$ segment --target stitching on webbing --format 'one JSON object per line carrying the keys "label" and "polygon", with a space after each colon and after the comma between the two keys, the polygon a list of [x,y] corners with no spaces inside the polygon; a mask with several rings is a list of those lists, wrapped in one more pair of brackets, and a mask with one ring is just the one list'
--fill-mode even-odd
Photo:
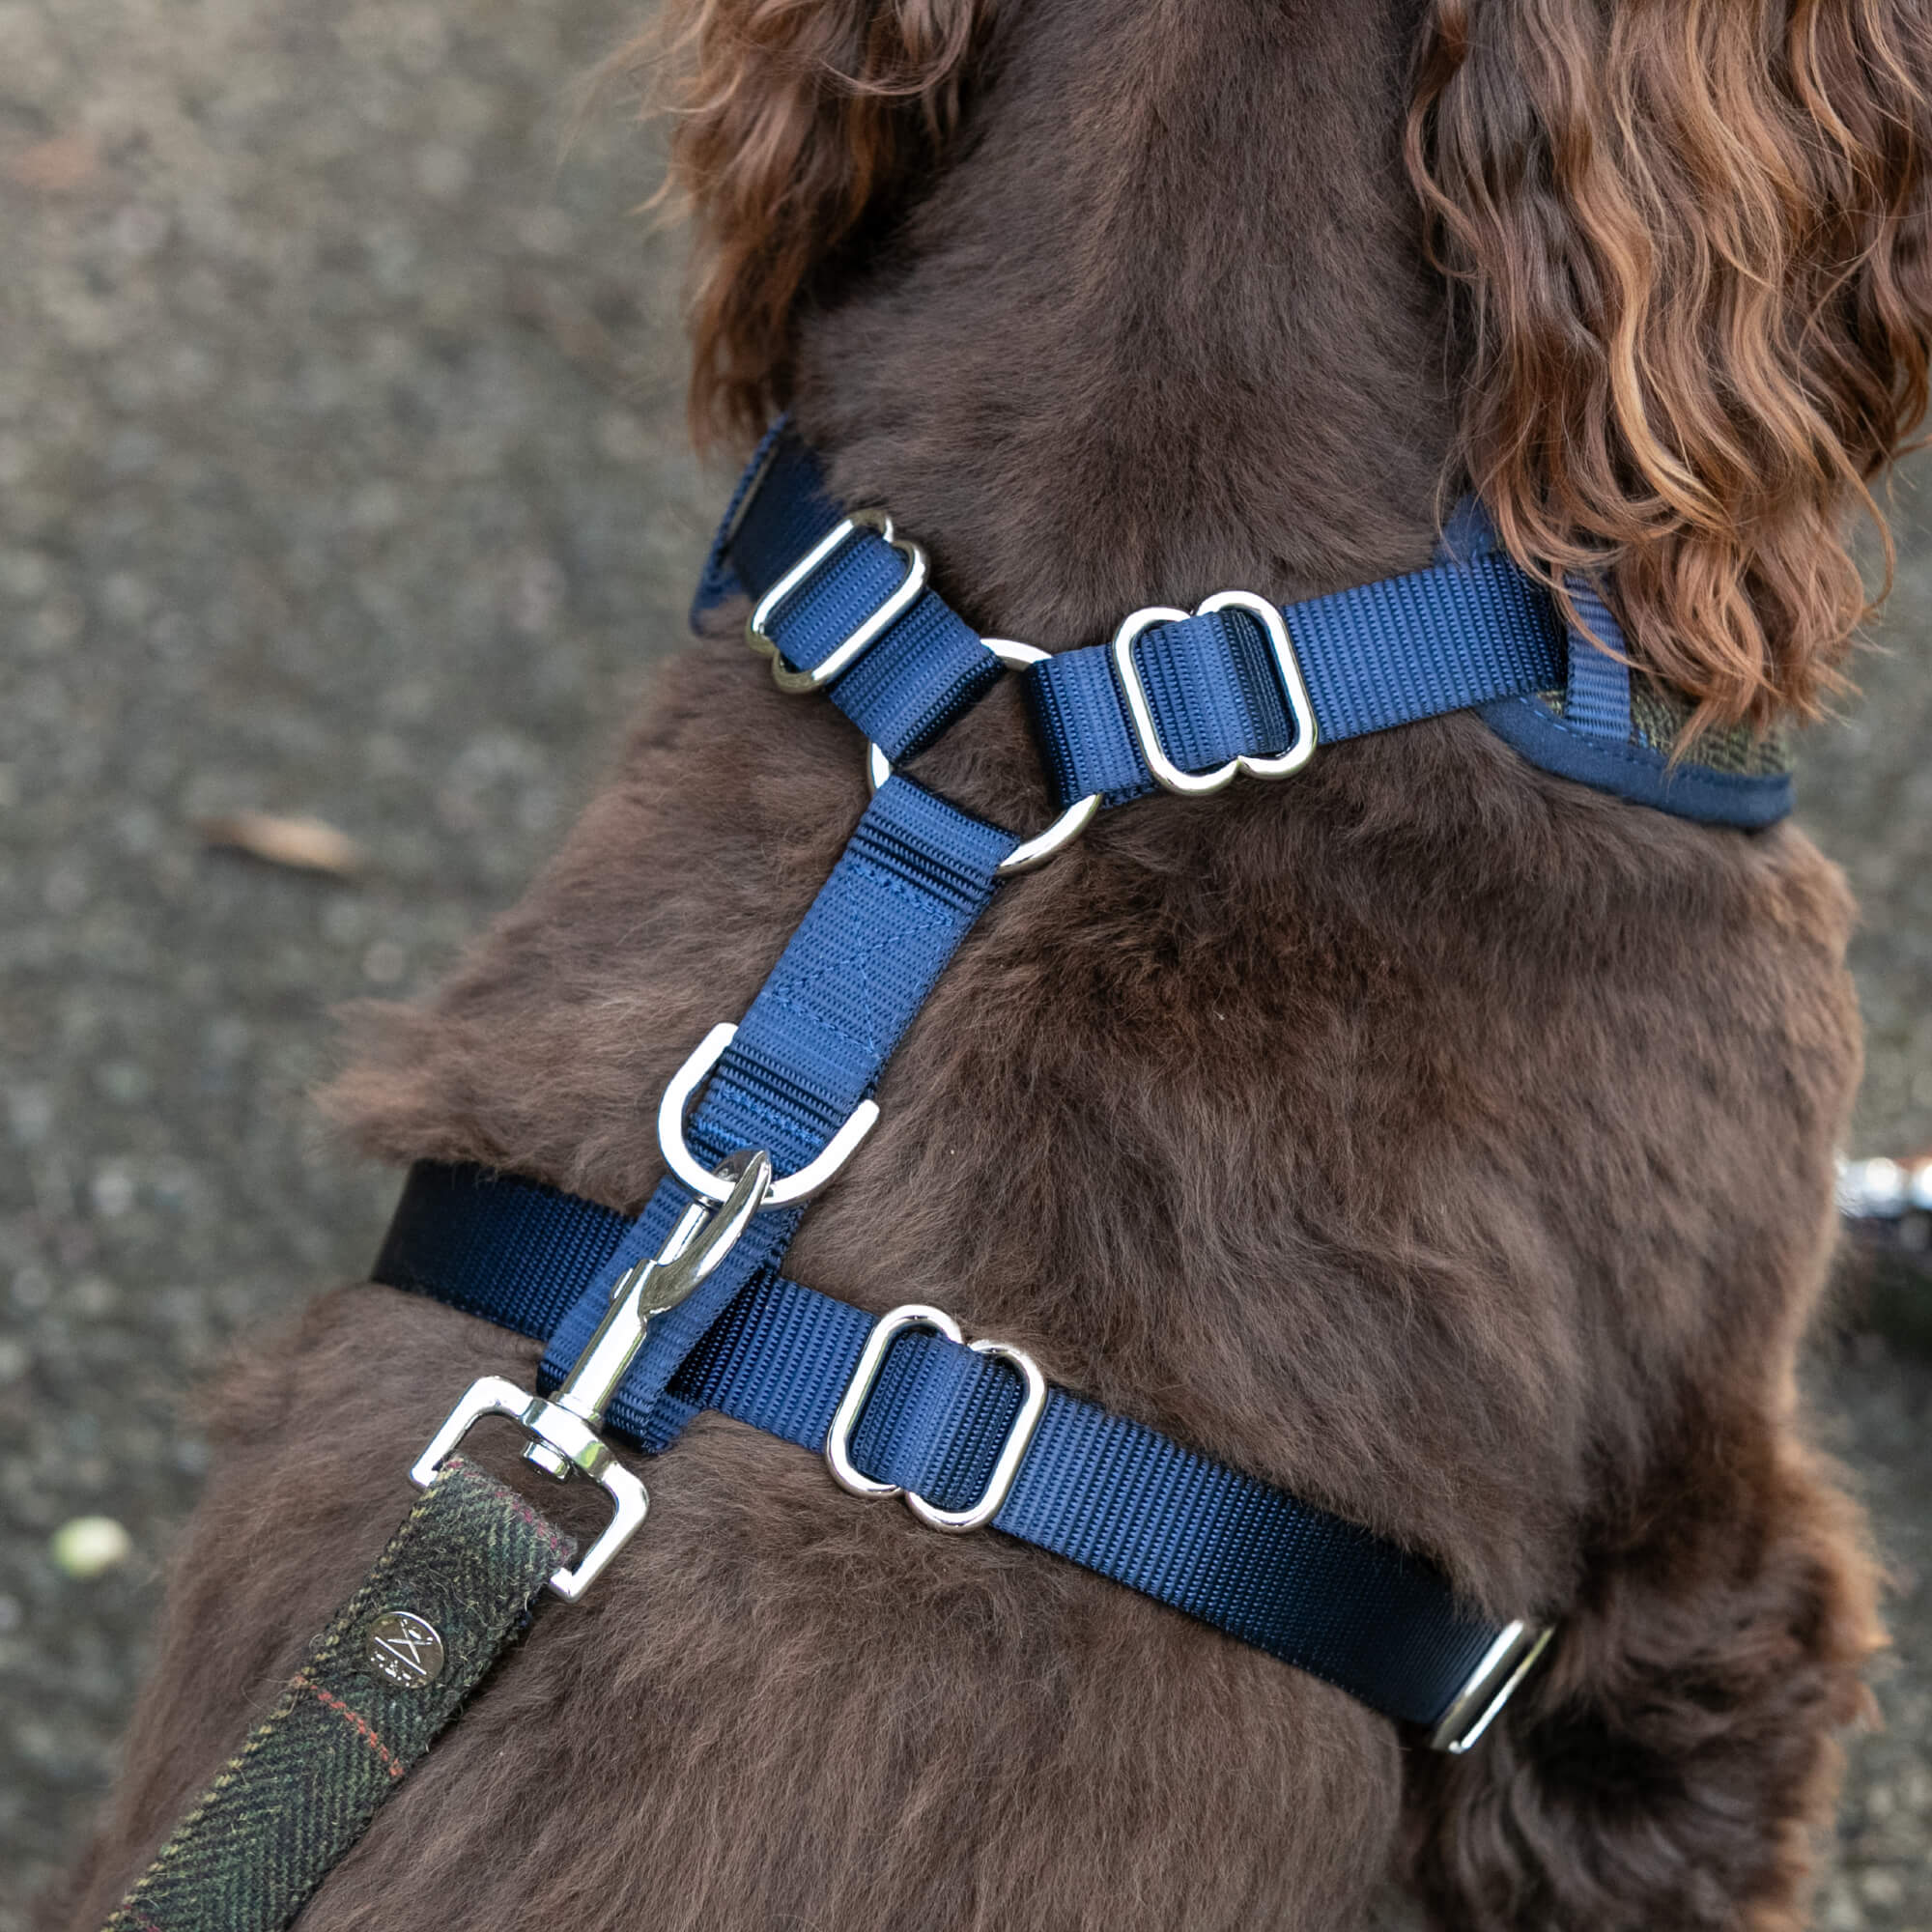
{"label": "stitching on webbing", "polygon": [[1594,737],[1568,723],[1561,715],[1546,713],[1545,722],[1559,732],[1588,749],[1591,753],[1657,778],[1666,791],[1682,786],[1686,793],[1713,792],[1718,800],[1732,795],[1740,784],[1774,783],[1790,776],[1784,773],[1732,773],[1692,765],[1670,769],[1663,754],[1646,746],[1620,745]]}

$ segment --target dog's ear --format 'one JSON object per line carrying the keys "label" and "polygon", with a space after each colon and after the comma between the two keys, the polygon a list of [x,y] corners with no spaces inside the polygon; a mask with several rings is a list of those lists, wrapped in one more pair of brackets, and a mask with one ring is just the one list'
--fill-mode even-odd
{"label": "dog's ear", "polygon": [[1877,512],[1866,487],[1926,411],[1932,284],[1932,9],[1915,0],[1432,0],[1417,56],[1406,149],[1437,262],[1456,291],[1464,382],[1459,459],[1518,560],[1552,576],[1575,570],[1607,582],[1637,663],[1701,701],[1700,723],[1809,715],[1833,683],[1833,667],[1868,604],[1848,542],[1854,511]]}
{"label": "dog's ear", "polygon": [[753,432],[789,398],[796,306],[840,249],[891,213],[918,174],[931,165],[957,123],[966,71],[990,23],[997,0],[667,0],[660,16],[617,61],[642,77],[650,103],[667,109],[671,121],[671,178],[697,218],[692,420],[699,438]]}

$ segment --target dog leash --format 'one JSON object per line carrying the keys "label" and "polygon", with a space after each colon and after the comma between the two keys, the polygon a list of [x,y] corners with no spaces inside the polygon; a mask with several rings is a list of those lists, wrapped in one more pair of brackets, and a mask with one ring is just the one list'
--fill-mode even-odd
{"label": "dog leash", "polygon": [[572,1545],[523,1500],[457,1457],[451,1457],[262,1721],[177,1827],[107,1924],[108,1932],[262,1932],[288,1924],[518,1631],[546,1578],[574,1554]]}
{"label": "dog leash", "polygon": [[[607,1434],[657,1455],[708,1407],[823,1455],[838,1485],[863,1497],[901,1496],[924,1525],[955,1534],[989,1527],[1067,1557],[1333,1684],[1454,1753],[1475,1745],[1551,1640],[1548,1624],[1485,1617],[1413,1552],[1055,1387],[1022,1350],[964,1333],[944,1310],[913,1304],[875,1317],[784,1278],[780,1265],[808,1201],[834,1179],[880,1117],[873,1094],[897,1042],[1003,880],[1043,865],[1107,810],[1161,790],[1191,797],[1298,772],[1323,744],[1472,707],[1535,762],[1694,818],[1754,826],[1788,810],[1788,781],[1775,772],[1685,765],[1637,716],[1627,666],[1567,634],[1547,592],[1489,544],[1479,514],[1460,515],[1435,568],[1281,608],[1246,590],[1133,613],[1107,645],[1050,654],[976,633],[928,587],[926,554],[880,512],[842,513],[826,493],[815,457],[781,419],[748,467],[704,568],[693,622],[736,594],[753,600],[746,635],[785,691],[825,691],[867,737],[873,796],[838,862],[741,1023],[715,1026],[666,1089],[657,1124],[668,1175],[633,1218],[514,1176],[428,1162],[412,1169],[373,1276],[548,1342],[535,1392],[489,1376],[468,1389],[410,1473],[427,1495],[272,1712],[185,1821],[110,1923],[113,1932],[278,1932],[485,1671],[544,1584],[574,1602],[646,1517],[644,1485],[611,1453]],[[950,805],[893,769],[937,738],[1007,672],[1019,674],[1060,810],[1045,831],[1019,838]],[[604,1486],[613,1515],[574,1569],[555,1530],[457,1455],[469,1427],[493,1413],[518,1422],[534,1466]],[[473,1631],[459,1605],[431,1612],[400,1603],[412,1571],[482,1565],[493,1612]],[[290,1825],[284,1766],[322,1713],[329,1773],[302,1823]],[[412,1707],[409,1674],[435,1640],[438,1694]],[[338,1776],[346,1734],[368,1753]]]}
{"label": "dog leash", "polygon": [[[724,1164],[725,1199],[716,1210],[694,1205],[656,1259],[627,1271],[571,1374],[550,1401],[495,1377],[479,1378],[409,1471],[422,1494],[363,1582],[321,1634],[270,1711],[181,1821],[108,1921],[104,1932],[282,1932],[508,1645],[522,1633],[543,1589],[575,1603],[647,1515],[645,1486],[614,1458],[598,1434],[605,1404],[647,1337],[650,1322],[701,1286],[765,1202],[773,1176],[768,1158],[753,1152]],[[469,1464],[456,1448],[475,1419],[499,1411],[515,1417],[531,1440],[526,1457],[558,1479],[579,1473],[602,1485],[612,1502],[611,1521],[573,1568],[577,1546],[512,1491]]]}

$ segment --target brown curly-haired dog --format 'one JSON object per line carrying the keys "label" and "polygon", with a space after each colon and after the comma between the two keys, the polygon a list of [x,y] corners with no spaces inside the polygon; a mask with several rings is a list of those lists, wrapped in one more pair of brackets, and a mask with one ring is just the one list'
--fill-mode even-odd
{"label": "brown curly-haired dog", "polygon": [[[1390,1871],[1406,1871],[1441,1924],[1524,1932],[1795,1927],[1876,1622],[1857,1520],[1804,1444],[1792,1363],[1831,1246],[1833,1156],[1860,1067],[1841,882],[1799,833],[1703,829],[1548,776],[1464,715],[1326,750],[1293,784],[1141,804],[998,899],[894,1063],[880,1130],[804,1228],[793,1271],[872,1310],[927,1298],[1034,1352],[1056,1380],[1429,1555],[1492,1614],[1559,1616],[1555,1651],[1468,1759],[1438,1759],[1336,1690],[1054,1558],[993,1536],[950,1541],[834,1490],[812,1458],[709,1415],[654,1470],[652,1521],[582,1607],[547,1616],[322,1888],[307,1932],[546,1923],[672,1928],[1349,1928]],[[1864,604],[1845,524],[1925,403],[1932,272],[1932,24],[1918,0],[682,0],[639,56],[674,78],[677,168],[700,221],[696,413],[736,433],[788,402],[848,499],[882,501],[932,545],[940,589],[985,630],[1063,645],[1105,636],[1124,611],[1240,584],[1289,599],[1426,562],[1441,502],[1471,482],[1522,562],[1606,580],[1638,662],[1722,723],[1811,711]],[[649,1106],[706,1025],[741,1011],[832,864],[865,792],[851,730],[825,707],[781,698],[750,654],[716,639],[666,669],[623,767],[537,886],[427,1008],[374,1014],[333,1109],[375,1152],[484,1161],[633,1208],[658,1177]],[[392,1530],[408,1464],[470,1376],[530,1373],[534,1349],[446,1308],[367,1285],[338,1291],[236,1367],[218,1398],[218,1467],[176,1572],[163,1644],[112,1809],[70,1901],[73,1926],[95,1926]],[[1039,811],[1032,752],[1006,692],[924,763],[937,787],[1012,824]]]}

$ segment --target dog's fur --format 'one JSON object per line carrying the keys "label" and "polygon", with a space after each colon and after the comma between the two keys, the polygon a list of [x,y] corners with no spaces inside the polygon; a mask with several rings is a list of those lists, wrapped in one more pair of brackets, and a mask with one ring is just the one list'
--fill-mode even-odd
{"label": "dog's fur", "polygon": [[[554,1606],[316,1896],[308,1932],[468,1926],[1350,1928],[1389,1871],[1406,1871],[1443,1924],[1496,1929],[1794,1928],[1877,1624],[1857,1519],[1802,1440],[1792,1364],[1831,1245],[1832,1161],[1860,1066],[1841,882],[1800,833],[1699,829],[1541,774],[1464,716],[1326,751],[1294,782],[1135,806],[998,898],[893,1064],[876,1135],[803,1228],[791,1270],[869,1309],[926,1299],[1035,1352],[1056,1380],[1429,1554],[1492,1614],[1560,1613],[1552,1658],[1467,1760],[1440,1760],[1342,1694],[1078,1569],[992,1536],[952,1540],[834,1490],[811,1458],[710,1416],[653,1468],[649,1525],[581,1608]],[[680,165],[701,217],[697,411],[729,423],[787,399],[850,498],[882,501],[933,548],[939,586],[987,630],[1059,645],[1101,638],[1126,610],[1236,585],[1298,596],[1425,561],[1441,494],[1472,474],[1528,561],[1608,570],[1637,655],[1721,718],[1785,716],[1813,702],[1860,606],[1841,522],[1925,400],[1931,51],[1917,0],[688,0],[666,42],[682,62]],[[631,1208],[657,1179],[651,1105],[707,1024],[740,1013],[831,865],[864,797],[856,739],[827,705],[781,698],[750,654],[717,640],[667,668],[623,765],[537,886],[429,1007],[377,1014],[332,1105],[374,1152],[488,1161]],[[184,1550],[120,1790],[71,1898],[71,1925],[94,1926],[401,1516],[404,1468],[474,1373],[529,1374],[535,1350],[444,1308],[364,1285],[332,1293],[234,1369],[217,1400],[217,1468]],[[1012,825],[1043,810],[1016,705],[1004,690],[921,766],[935,786]]]}

